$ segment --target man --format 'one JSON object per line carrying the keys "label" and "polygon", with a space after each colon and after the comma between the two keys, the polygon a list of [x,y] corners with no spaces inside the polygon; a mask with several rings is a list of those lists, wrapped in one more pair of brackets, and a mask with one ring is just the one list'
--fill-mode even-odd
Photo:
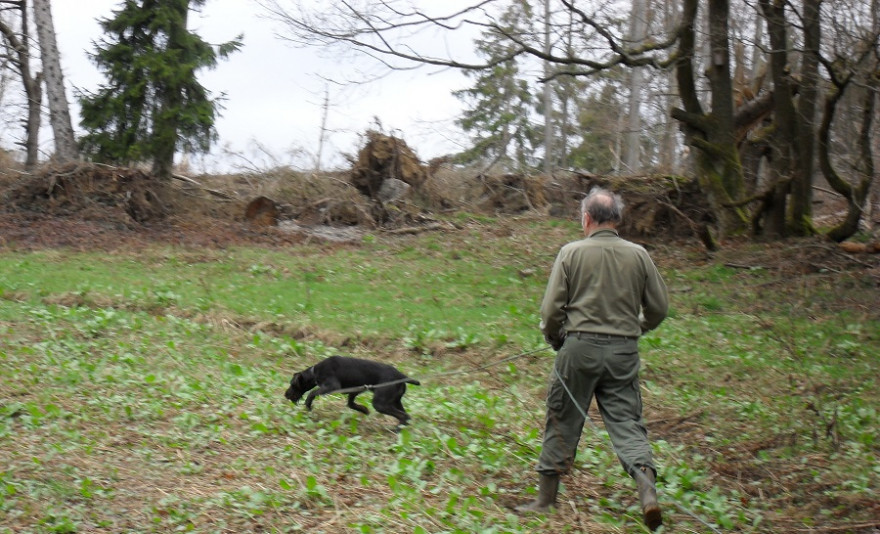
{"label": "man", "polygon": [[548,390],[546,423],[542,449],[536,470],[539,474],[539,493],[537,499],[516,509],[522,512],[547,512],[555,505],[560,475],[568,472],[572,466],[590,402],[593,395],[623,469],[636,480],[645,523],[652,531],[661,525],[662,519],[655,488],[656,471],[643,420],[638,375],[639,368],[638,339],[641,334],[657,327],[668,314],[667,286],[644,248],[619,237],[616,227],[622,220],[623,203],[620,196],[596,187],[581,203],[581,222],[586,238],[563,246],[554,263],[541,307],[541,329],[546,340],[558,351]]}

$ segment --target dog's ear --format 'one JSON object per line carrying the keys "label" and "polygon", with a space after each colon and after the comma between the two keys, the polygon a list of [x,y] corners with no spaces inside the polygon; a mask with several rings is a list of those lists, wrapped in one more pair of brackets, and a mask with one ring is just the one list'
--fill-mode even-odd
{"label": "dog's ear", "polygon": [[290,382],[291,385],[294,386],[300,385],[302,381],[302,373],[300,372],[296,372],[293,376]]}

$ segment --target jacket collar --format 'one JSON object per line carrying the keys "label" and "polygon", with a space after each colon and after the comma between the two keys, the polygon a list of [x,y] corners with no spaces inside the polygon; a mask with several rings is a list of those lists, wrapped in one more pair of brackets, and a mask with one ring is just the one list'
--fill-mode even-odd
{"label": "jacket collar", "polygon": [[599,237],[609,237],[613,236],[615,237],[619,237],[619,234],[617,230],[612,228],[602,228],[593,231],[589,234],[588,238]]}

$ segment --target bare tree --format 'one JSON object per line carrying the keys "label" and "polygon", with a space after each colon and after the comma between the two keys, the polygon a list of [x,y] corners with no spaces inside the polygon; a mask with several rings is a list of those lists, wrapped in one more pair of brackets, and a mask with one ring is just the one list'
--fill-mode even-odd
{"label": "bare tree", "polygon": [[[634,172],[640,168],[641,128],[641,106],[644,81],[644,68],[637,67],[630,69],[629,98],[629,108],[624,136],[622,165],[628,172]],[[647,0],[633,0],[632,5],[628,38],[630,47],[636,45],[645,39],[648,25],[647,18]]]}
{"label": "bare tree", "polygon": [[329,88],[325,85],[322,109],[321,126],[319,132],[319,138],[318,145],[315,157],[314,168],[316,173],[321,171],[322,165],[323,149],[325,144],[327,133],[327,124],[330,105],[330,99]]}
{"label": "bare tree", "polygon": [[[574,47],[563,46],[558,38],[548,50],[544,36],[507,30],[497,20],[505,1],[499,0],[474,0],[445,9],[405,0],[333,3],[319,11],[306,9],[298,0],[289,0],[285,9],[279,0],[263,0],[263,4],[290,28],[286,38],[304,46],[341,46],[359,51],[395,70],[423,65],[438,65],[462,69],[488,69],[520,55],[556,65],[549,77],[587,76],[624,69],[674,69],[679,105],[670,112],[678,122],[686,144],[690,147],[693,173],[714,209],[720,235],[751,232],[782,236],[814,232],[810,219],[812,164],[816,153],[814,120],[818,93],[825,81],[816,67],[823,41],[822,25],[844,35],[866,17],[862,11],[848,19],[832,19],[821,9],[835,0],[737,2],[738,10],[751,9],[766,22],[768,46],[752,41],[753,57],[769,60],[769,84],[758,83],[749,99],[737,100],[731,51],[742,42],[734,38],[731,0],[675,0],[677,25],[652,29],[650,23],[644,35],[634,26],[629,39],[616,23],[638,12],[628,13],[615,3],[588,4],[569,0],[553,0],[553,5],[570,13],[574,24],[562,31],[570,31],[578,40]],[[480,62],[452,54],[442,47],[420,47],[415,37],[424,32],[443,32],[451,36],[468,29],[490,29],[508,39],[508,55]],[[754,193],[746,186],[742,155],[746,139],[765,133],[771,151],[761,156],[770,170],[768,182]],[[857,39],[869,48],[876,47],[877,35],[863,34]],[[841,0],[833,9],[847,5]]]}
{"label": "bare tree", "polygon": [[[818,144],[819,167],[831,187],[846,199],[848,206],[847,213],[842,221],[829,231],[828,236],[835,241],[842,241],[855,233],[864,212],[875,174],[875,167],[872,143],[872,136],[876,130],[877,101],[880,96],[880,45],[877,40],[880,35],[880,1],[872,0],[868,16],[848,16],[855,19],[868,21],[860,33],[854,32],[846,39],[836,42],[828,51],[831,56],[820,55],[819,60],[829,74],[832,87],[825,96],[822,119],[819,127]],[[859,106],[852,120],[843,121],[847,127],[854,126],[856,135],[854,140],[844,131],[844,143],[855,147],[853,157],[833,156],[834,126],[841,103],[847,93],[853,94]],[[838,168],[845,165],[853,170],[854,178],[849,179]]]}
{"label": "bare tree", "polygon": [[[545,81],[543,88],[544,135],[544,160],[543,169],[546,174],[552,173],[554,167],[553,132],[553,92],[549,81]],[[549,54],[552,49],[551,36],[551,0],[544,0],[544,49],[546,54]],[[549,61],[543,60],[544,78],[549,80],[551,76],[552,65]]]}
{"label": "bare tree", "polygon": [[18,31],[0,17],[0,34],[6,42],[8,53],[8,60],[18,73],[22,82],[27,106],[27,118],[25,122],[26,135],[23,144],[26,153],[25,168],[31,169],[37,165],[39,156],[39,134],[41,125],[42,73],[32,73],[31,60],[30,37],[27,7],[25,1],[0,0],[0,9],[10,9],[18,12],[19,27]]}
{"label": "bare tree", "polygon": [[55,140],[55,159],[61,163],[78,159],[79,152],[72,125],[68,101],[66,95],[59,51],[57,46],[54,27],[49,0],[33,0],[34,20],[39,38],[44,76],[50,113],[50,120]]}

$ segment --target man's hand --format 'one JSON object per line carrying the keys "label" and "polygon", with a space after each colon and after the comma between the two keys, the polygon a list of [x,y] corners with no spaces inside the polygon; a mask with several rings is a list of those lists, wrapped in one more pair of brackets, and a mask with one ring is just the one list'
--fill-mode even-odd
{"label": "man's hand", "polygon": [[566,334],[564,329],[560,329],[558,335],[554,337],[551,337],[545,334],[545,341],[549,343],[553,349],[553,350],[558,352],[562,347],[565,340]]}

